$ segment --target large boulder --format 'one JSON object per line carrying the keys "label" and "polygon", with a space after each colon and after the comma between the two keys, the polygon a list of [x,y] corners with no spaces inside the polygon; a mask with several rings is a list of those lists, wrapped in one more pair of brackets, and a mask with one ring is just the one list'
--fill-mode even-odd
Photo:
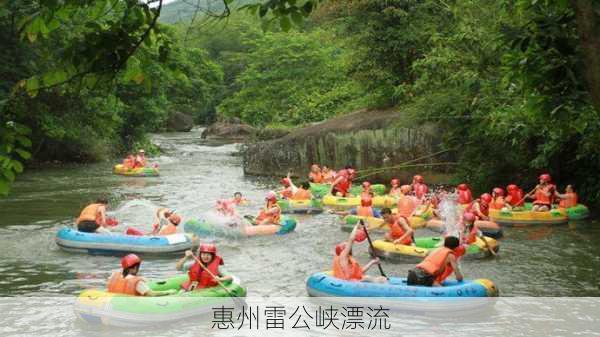
{"label": "large boulder", "polygon": [[256,132],[255,128],[246,124],[239,123],[239,121],[232,122],[217,122],[211,125],[202,132],[201,139],[221,139],[238,140],[242,140],[252,135]]}
{"label": "large boulder", "polygon": [[[316,163],[338,169],[350,163],[360,170],[373,170],[358,175],[373,181],[388,181],[392,176],[406,181],[416,172],[427,174],[428,182],[443,181],[447,179],[452,167],[439,165],[425,166],[418,166],[414,164],[431,164],[453,160],[447,153],[433,154],[439,152],[439,132],[429,125],[413,125],[403,122],[403,114],[395,110],[362,110],[295,130],[283,137],[278,139],[247,144],[244,151],[244,173],[252,175],[285,176],[290,169],[297,176],[305,177],[311,164]],[[395,168],[410,161],[411,166]]]}
{"label": "large boulder", "polygon": [[167,131],[188,132],[192,129],[194,125],[192,116],[179,112],[173,112],[169,117],[167,123]]}

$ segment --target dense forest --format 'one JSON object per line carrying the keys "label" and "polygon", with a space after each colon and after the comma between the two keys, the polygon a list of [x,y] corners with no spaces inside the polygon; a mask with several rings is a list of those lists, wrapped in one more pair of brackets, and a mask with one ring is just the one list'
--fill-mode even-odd
{"label": "dense forest", "polygon": [[249,124],[266,128],[290,128],[364,108],[395,108],[415,127],[426,122],[436,123],[441,130],[445,147],[457,150],[458,176],[481,188],[513,181],[531,184],[539,172],[548,170],[561,182],[571,182],[589,203],[600,202],[600,181],[595,175],[600,167],[600,5],[594,0],[335,0],[311,1],[280,0],[260,2],[208,1],[143,4],[133,0],[41,1],[4,1],[0,8],[0,41],[4,51],[0,56],[0,164],[0,193],[7,193],[9,184],[29,160],[96,161],[141,145],[151,149],[145,134],[165,129],[170,113],[181,112],[192,115],[197,123],[207,123],[220,118],[237,117]]}

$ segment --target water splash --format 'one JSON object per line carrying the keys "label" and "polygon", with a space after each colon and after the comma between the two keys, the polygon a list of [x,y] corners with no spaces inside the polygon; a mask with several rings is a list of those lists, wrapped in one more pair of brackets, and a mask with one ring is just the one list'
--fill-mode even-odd
{"label": "water splash", "polygon": [[460,230],[459,225],[459,221],[462,211],[457,201],[459,195],[455,192],[453,193],[444,193],[439,196],[441,200],[439,204],[439,208],[444,228],[445,235],[450,235],[459,237]]}

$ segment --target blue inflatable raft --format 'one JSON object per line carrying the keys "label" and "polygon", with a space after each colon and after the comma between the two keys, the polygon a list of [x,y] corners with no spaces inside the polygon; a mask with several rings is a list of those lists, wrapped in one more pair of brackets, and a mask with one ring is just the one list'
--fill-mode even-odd
{"label": "blue inflatable raft", "polygon": [[465,297],[498,297],[498,291],[492,281],[486,279],[468,280],[460,282],[454,280],[450,281],[445,281],[442,287],[408,286],[406,283],[406,278],[390,277],[388,283],[373,283],[365,282],[347,281],[335,278],[326,272],[320,272],[309,277],[307,281],[307,291],[310,296],[325,297],[329,296],[340,297],[391,297],[395,298],[416,297],[448,298]]}
{"label": "blue inflatable raft", "polygon": [[179,253],[192,248],[192,241],[189,235],[181,233],[163,236],[139,236],[127,235],[120,233],[102,234],[81,232],[73,228],[65,227],[56,234],[56,242],[59,247],[67,251],[74,252],[94,254],[117,255],[122,255],[130,253],[147,254],[158,254]]}

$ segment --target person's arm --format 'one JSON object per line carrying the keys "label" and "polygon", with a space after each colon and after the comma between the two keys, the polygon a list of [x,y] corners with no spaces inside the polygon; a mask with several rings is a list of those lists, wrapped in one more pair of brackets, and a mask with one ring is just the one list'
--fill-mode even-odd
{"label": "person's arm", "polygon": [[104,206],[100,206],[99,208],[98,206],[98,211],[100,218],[100,225],[104,227],[105,225],[106,227],[106,207]]}
{"label": "person's arm", "polygon": [[336,185],[344,178],[340,176],[335,179],[334,180],[331,185],[331,190],[330,188],[329,194],[332,194],[333,196],[333,190],[334,190]]}
{"label": "person's arm", "polygon": [[368,262],[363,268],[363,273],[366,273],[372,266],[380,263],[380,259],[379,258],[375,258]]}
{"label": "person's arm", "polygon": [[171,295],[177,293],[178,291],[174,289],[171,289],[163,291],[155,291],[149,288],[145,281],[144,280],[140,280],[137,284],[136,286],[136,290],[139,294],[143,296],[154,297]]}
{"label": "person's arm", "polygon": [[339,258],[340,264],[345,270],[348,266],[348,264],[350,252],[352,248],[353,243],[355,239],[357,230],[360,225],[361,224],[357,224],[353,229],[346,242],[344,249],[340,253]]}
{"label": "person's arm", "polygon": [[184,257],[181,258],[176,264],[176,270],[180,271],[183,270],[183,267],[185,263],[186,262],[190,259],[193,254],[194,253],[190,250],[186,250],[185,253]]}
{"label": "person's arm", "polygon": [[449,254],[447,258],[450,264],[454,271],[455,276],[457,281],[461,281],[463,280],[463,276],[461,272],[458,264],[456,259],[454,255],[450,254]]}
{"label": "person's arm", "polygon": [[414,231],[411,227],[407,225],[403,219],[397,223],[399,223],[401,225],[405,232],[401,237],[393,241],[394,244],[397,244],[402,242],[407,238],[413,235]]}

